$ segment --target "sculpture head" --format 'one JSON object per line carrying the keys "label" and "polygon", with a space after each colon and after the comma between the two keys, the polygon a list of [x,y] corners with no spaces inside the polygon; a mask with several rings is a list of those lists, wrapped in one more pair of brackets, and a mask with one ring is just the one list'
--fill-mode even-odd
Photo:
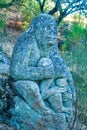
{"label": "sculpture head", "polygon": [[32,28],[34,34],[37,42],[38,42],[40,49],[44,51],[49,51],[49,49],[51,49],[55,42],[56,42],[58,33],[57,32],[57,25],[53,17],[47,14],[43,13],[43,14],[38,15],[32,22],[30,26],[30,28]]}

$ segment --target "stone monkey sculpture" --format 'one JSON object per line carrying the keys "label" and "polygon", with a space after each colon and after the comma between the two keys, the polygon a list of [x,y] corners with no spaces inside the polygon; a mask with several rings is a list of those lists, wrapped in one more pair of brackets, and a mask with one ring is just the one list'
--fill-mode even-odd
{"label": "stone monkey sculpture", "polygon": [[[30,26],[29,30],[28,30],[21,35],[17,41],[15,45],[12,57],[12,60],[10,70],[11,75],[16,82],[15,83],[16,85],[14,86],[22,86],[18,84],[20,84],[23,82],[25,82],[26,86],[25,84],[26,88],[28,85],[32,90],[32,84],[34,84],[35,88],[35,92],[33,93],[37,93],[38,97],[37,97],[40,104],[42,108],[44,107],[43,102],[40,95],[39,91],[39,87],[37,82],[38,82],[44,79],[53,79],[55,74],[53,65],[41,66],[38,67],[37,64],[39,60],[43,57],[49,57],[49,54],[51,49],[56,41],[57,37],[57,26],[55,20],[50,15],[46,14],[41,14],[35,19],[34,19]],[[27,100],[22,94],[21,96],[26,100]],[[20,93],[21,90],[17,90]],[[20,87],[16,87],[16,89],[17,89]],[[22,90],[22,87],[21,88]]]}
{"label": "stone monkey sculpture", "polygon": [[[66,65],[62,59],[58,51],[57,42],[56,44],[57,36],[57,25],[53,17],[47,14],[44,13],[39,15],[32,21],[29,29],[23,33],[21,35],[18,39],[15,45],[12,57],[10,71],[11,76],[14,80],[13,87],[17,92],[16,97],[15,95],[14,100],[15,104],[12,112],[12,124],[16,125],[18,129],[31,130],[31,129],[40,130],[40,129],[53,130],[66,130],[67,125],[66,118],[66,113],[68,109],[65,102],[65,106],[67,109],[64,108],[62,102],[62,98],[61,93],[57,85],[57,80],[61,78],[61,79],[66,78],[67,83],[68,85],[65,84],[65,88],[67,88],[63,91],[68,93],[68,87],[70,91],[74,98],[75,94],[74,90],[72,77],[70,73],[67,69]],[[72,103],[72,101],[69,102],[71,103],[69,107],[71,107]],[[46,62],[43,63],[44,59]]]}

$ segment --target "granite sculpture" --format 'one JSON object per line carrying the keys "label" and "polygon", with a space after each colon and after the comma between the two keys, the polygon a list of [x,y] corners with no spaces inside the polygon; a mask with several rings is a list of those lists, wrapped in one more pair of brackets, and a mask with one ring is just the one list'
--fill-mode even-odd
{"label": "granite sculpture", "polygon": [[14,105],[10,110],[12,117],[10,122],[14,129],[19,130],[33,130],[31,129],[38,130],[67,130],[68,124],[71,120],[73,111],[72,110],[72,105],[73,101],[75,98],[75,90],[73,84],[73,80],[71,75],[67,68],[67,67],[60,55],[57,44],[57,25],[53,17],[47,14],[43,13],[44,14],[39,14],[31,23],[29,29],[22,33],[18,39],[15,45],[12,56],[10,70],[10,74],[13,79],[13,83],[12,88],[14,91]]}

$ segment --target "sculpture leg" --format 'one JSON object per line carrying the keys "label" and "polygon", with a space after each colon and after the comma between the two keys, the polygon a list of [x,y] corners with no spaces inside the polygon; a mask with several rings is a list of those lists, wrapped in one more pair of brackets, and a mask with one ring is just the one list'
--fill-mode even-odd
{"label": "sculpture leg", "polygon": [[40,94],[38,85],[34,82],[32,81],[23,81],[21,80],[16,82],[15,81],[14,86],[17,92],[17,95],[23,99],[28,105],[32,107],[33,110],[37,111],[41,110],[46,109],[45,105]]}
{"label": "sculpture leg", "polygon": [[63,106],[62,101],[62,95],[58,88],[59,87],[54,86],[56,87],[50,88],[47,92],[46,90],[43,96],[42,95],[43,100],[46,100],[48,102],[49,106],[53,111],[58,112],[66,112],[66,108]]}
{"label": "sculpture leg", "polygon": [[45,106],[45,105],[40,94],[38,86],[35,82],[31,81],[20,81],[22,80],[18,81],[14,83],[14,87],[17,92],[16,91],[17,96],[14,97],[14,100],[15,104],[12,111],[12,118],[11,122],[12,126],[16,126],[17,128],[17,129],[21,130],[23,127],[23,130],[32,130],[30,129],[39,130],[55,130],[55,127],[53,123],[53,117],[52,119],[53,114],[51,110]]}
{"label": "sculpture leg", "polygon": [[72,94],[68,92],[66,92],[62,94],[63,99],[63,103],[64,107],[66,107],[67,110],[66,117],[68,123],[71,123],[73,115],[72,102],[73,104]]}
{"label": "sculpture leg", "polygon": [[57,92],[56,91],[53,95],[48,98],[48,102],[49,102],[51,108],[56,112],[61,112],[62,110],[61,111],[62,107],[62,100],[61,93]]}

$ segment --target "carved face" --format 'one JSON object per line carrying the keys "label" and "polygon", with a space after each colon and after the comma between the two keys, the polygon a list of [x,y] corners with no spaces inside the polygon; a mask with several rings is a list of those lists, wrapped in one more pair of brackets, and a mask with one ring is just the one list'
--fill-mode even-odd
{"label": "carved face", "polygon": [[40,17],[37,17],[33,24],[34,24],[34,30],[35,36],[40,48],[41,48],[42,51],[49,51],[57,40],[57,36],[58,34],[57,29],[57,25],[53,17],[47,14],[42,14],[40,15],[38,16]]}
{"label": "carved face", "polygon": [[44,27],[43,26],[42,40],[42,45],[46,47],[44,48],[48,48],[53,46],[56,41],[57,43],[56,39],[57,41],[57,27],[55,23],[48,23],[48,25]]}

